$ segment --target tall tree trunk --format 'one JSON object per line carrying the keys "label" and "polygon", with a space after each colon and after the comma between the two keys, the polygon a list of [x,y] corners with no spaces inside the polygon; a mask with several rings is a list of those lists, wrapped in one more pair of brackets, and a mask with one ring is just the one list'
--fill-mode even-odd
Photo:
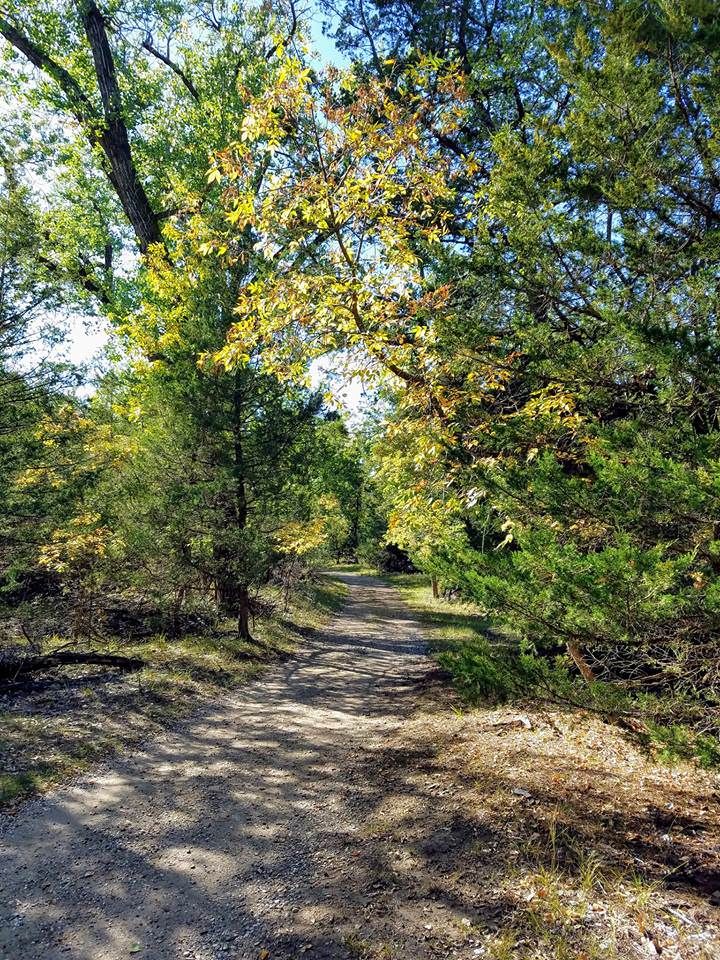
{"label": "tall tree trunk", "polygon": [[109,163],[110,169],[108,176],[115,189],[124,211],[135,232],[141,250],[145,252],[152,243],[163,243],[159,222],[140,181],[134,164],[126,125],[123,116],[121,95],[114,61],[108,38],[105,20],[94,0],[79,0],[80,15],[93,58],[98,86],[103,106],[104,128],[100,135],[100,143]]}
{"label": "tall tree trunk", "polygon": [[[236,528],[240,534],[247,527],[248,510],[242,430],[243,421],[242,384],[243,371],[239,370],[235,374],[233,397],[233,428],[234,450],[233,470],[235,483],[235,518]],[[238,586],[237,593],[238,615],[238,635],[240,639],[249,640],[251,636],[249,625],[250,611],[248,584],[242,581]]]}

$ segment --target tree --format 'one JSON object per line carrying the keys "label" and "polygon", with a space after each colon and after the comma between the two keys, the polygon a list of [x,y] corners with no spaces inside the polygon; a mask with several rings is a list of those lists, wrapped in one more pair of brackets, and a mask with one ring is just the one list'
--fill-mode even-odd
{"label": "tree", "polygon": [[[246,100],[281,69],[279,55],[289,34],[267,10],[242,14],[234,4],[177,4],[161,2],[103,9],[91,0],[68,5],[24,4],[0,18],[0,32],[9,44],[5,76],[19,103],[66,119],[64,127],[48,145],[47,159],[59,185],[48,221],[53,265],[64,280],[93,295],[98,306],[112,318],[133,370],[132,402],[125,405],[126,414],[166,446],[162,457],[144,461],[161,471],[147,485],[157,491],[171,454],[178,454],[174,469],[196,456],[207,496],[190,487],[184,502],[176,473],[174,522],[179,524],[202,499],[208,553],[199,564],[216,587],[221,608],[237,615],[239,635],[249,637],[250,586],[259,577],[256,553],[262,551],[250,514],[269,505],[258,493],[260,475],[283,482],[287,438],[312,414],[314,400],[273,387],[254,361],[247,370],[230,373],[203,358],[224,344],[240,287],[256,258],[250,237],[236,237],[217,258],[207,256],[206,236],[217,232],[226,217],[212,179],[207,178],[207,155],[224,147],[244,118]],[[109,501],[102,509],[80,512],[104,529],[114,509]],[[178,550],[197,563],[189,527]],[[268,440],[261,456],[258,440],[263,430]],[[141,257],[129,253],[131,236]],[[288,31],[296,29],[293,13]]]}
{"label": "tree", "polygon": [[[689,0],[676,6],[621,4],[524,5],[476,3],[457,8],[439,49],[428,26],[432,5],[393,8],[377,37],[357,4],[343,31],[348,50],[369,50],[368,59],[317,88],[299,67],[251,107],[241,143],[219,157],[230,217],[262,236],[269,264],[240,293],[241,317],[219,358],[232,367],[257,343],[266,344],[279,369],[296,376],[307,359],[337,348],[392,376],[399,399],[383,456],[393,535],[429,571],[442,574],[546,650],[564,643],[582,673],[638,682],[696,682],[712,690],[718,634],[715,508],[717,465],[716,369],[718,168],[711,141],[717,121],[716,18],[710,5]],[[244,172],[259,143],[275,149],[273,189],[252,195]],[[354,39],[348,22],[361,24],[364,40]]]}
{"label": "tree", "polygon": [[56,496],[50,490],[45,504],[27,502],[19,493],[15,482],[18,474],[31,466],[37,457],[40,444],[36,434],[44,418],[52,416],[64,404],[63,394],[77,383],[76,372],[65,362],[50,359],[62,336],[62,325],[51,316],[68,307],[81,308],[82,303],[56,274],[53,263],[46,258],[43,240],[43,212],[21,180],[22,171],[30,158],[21,141],[9,135],[2,149],[0,183],[0,487],[2,494],[0,513],[0,581],[5,590],[13,592],[27,580],[33,567],[32,555],[38,544],[46,509]]}

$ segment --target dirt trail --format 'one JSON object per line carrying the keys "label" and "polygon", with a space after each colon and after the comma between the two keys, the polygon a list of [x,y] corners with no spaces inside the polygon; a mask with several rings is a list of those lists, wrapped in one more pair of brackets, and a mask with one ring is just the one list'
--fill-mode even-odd
{"label": "dirt trail", "polygon": [[601,960],[720,960],[720,814],[717,776],[685,765],[675,770],[652,762],[635,743],[600,718],[531,701],[465,711],[424,654],[420,629],[394,590],[375,578],[347,574],[350,600],[328,629],[293,658],[134,756],[112,762],[105,771],[29,803],[0,826],[0,960],[434,960],[597,958]]}
{"label": "dirt trail", "polygon": [[110,960],[131,956],[207,960],[268,957],[283,960],[304,956],[337,960],[359,956],[353,938],[362,905],[372,896],[355,842],[365,827],[367,810],[383,798],[382,768],[369,775],[365,755],[381,749],[411,709],[429,669],[418,626],[392,588],[373,578],[347,573],[350,601],[325,632],[296,657],[134,756],[113,762],[110,769],[30,803],[6,823],[0,836],[0,958]]}

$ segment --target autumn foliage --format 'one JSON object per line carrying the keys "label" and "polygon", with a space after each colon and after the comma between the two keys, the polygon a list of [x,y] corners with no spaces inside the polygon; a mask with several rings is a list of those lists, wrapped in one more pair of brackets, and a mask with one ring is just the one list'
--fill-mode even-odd
{"label": "autumn foliage", "polygon": [[[45,157],[64,185],[37,252],[43,275],[110,318],[120,359],[94,398],[65,423],[65,442],[47,446],[44,415],[25,439],[42,453],[7,468],[15,491],[45,511],[36,563],[61,575],[114,563],[135,590],[147,576],[175,606],[204,590],[247,631],[251,594],[297,559],[402,548],[417,567],[474,602],[541,664],[651,700],[671,696],[672,711],[710,730],[717,727],[720,631],[718,243],[719,207],[717,11],[707,0],[525,3],[505,2],[363,4],[350,0],[329,10],[329,30],[348,65],[320,70],[298,18],[268,11],[211,13],[205,5],[152,3],[147,28],[168,37],[165,61],[131,18],[113,33],[93,2],[71,26],[42,4],[30,4],[32,16],[0,21],[11,55],[5,70],[24,106],[59,111],[71,125]],[[319,360],[362,382],[375,410],[355,439],[334,418],[326,385],[316,391]],[[115,80],[92,67],[93,42],[115,50]],[[18,76],[31,68],[43,81],[18,93]],[[57,454],[82,448],[82,469]],[[52,402],[51,420],[63,421],[63,404]],[[87,30],[96,11],[106,30]]]}
{"label": "autumn foliage", "polygon": [[237,142],[218,155],[209,177],[223,186],[228,230],[251,231],[264,260],[241,290],[227,344],[214,358],[232,368],[256,353],[280,377],[298,378],[312,358],[337,351],[349,370],[375,382],[392,400],[374,455],[390,513],[388,539],[406,549],[422,569],[458,587],[543,654],[565,649],[586,679],[603,679],[650,692],[672,688],[681,697],[701,691],[705,708],[714,707],[718,690],[718,500],[717,341],[718,217],[716,22],[709,5],[588,4],[546,5],[535,19],[520,5],[508,5],[489,27],[494,43],[463,51],[455,34],[440,53],[403,45],[397,33],[392,55],[318,81],[290,51],[276,85],[252,100]]}

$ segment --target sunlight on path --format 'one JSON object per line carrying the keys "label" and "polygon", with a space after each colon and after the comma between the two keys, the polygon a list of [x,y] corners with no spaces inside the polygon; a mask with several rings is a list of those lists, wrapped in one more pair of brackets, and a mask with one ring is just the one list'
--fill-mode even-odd
{"label": "sunlight on path", "polygon": [[310,643],[295,658],[135,756],[113,762],[112,769],[26,805],[0,832],[0,958],[106,960],[130,956],[153,958],[257,958],[266,949],[274,960],[302,955],[336,960],[353,956],[332,920],[334,905],[344,892],[334,881],[349,838],[358,831],[363,798],[378,790],[362,776],[362,752],[391,733],[411,708],[417,683],[429,671],[418,626],[391,588],[371,577],[342,573],[351,590],[349,602],[323,635]]}

